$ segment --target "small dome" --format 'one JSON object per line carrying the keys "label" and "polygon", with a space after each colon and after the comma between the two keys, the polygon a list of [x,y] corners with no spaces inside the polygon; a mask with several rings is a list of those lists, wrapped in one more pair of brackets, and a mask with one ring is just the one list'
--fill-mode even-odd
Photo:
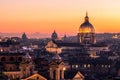
{"label": "small dome", "polygon": [[58,37],[57,33],[56,33],[54,29],[54,33],[53,31],[51,38],[52,36],[52,39],[57,39]]}
{"label": "small dome", "polygon": [[27,40],[28,39],[26,34],[24,32],[22,35],[22,39],[25,40]]}
{"label": "small dome", "polygon": [[79,29],[79,33],[95,33],[94,27],[93,26],[89,21],[89,17],[87,16],[87,12],[86,15],[84,23],[81,24]]}
{"label": "small dome", "polygon": [[52,59],[55,60],[61,60],[61,57],[57,54],[55,54]]}

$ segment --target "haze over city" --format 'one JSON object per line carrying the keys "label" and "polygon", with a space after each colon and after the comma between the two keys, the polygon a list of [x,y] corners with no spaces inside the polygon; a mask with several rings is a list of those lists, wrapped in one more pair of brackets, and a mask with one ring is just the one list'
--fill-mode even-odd
{"label": "haze over city", "polygon": [[119,29],[120,23],[119,24],[120,18],[120,5],[119,7],[120,0],[97,0],[55,0],[35,0],[37,1],[31,0],[0,0],[0,25],[1,27],[0,32],[5,33],[9,32],[10,33],[18,33],[25,32],[29,34],[31,33],[38,32],[42,33],[43,34],[51,34],[55,29],[57,33],[61,35],[67,34],[68,35],[74,35],[79,32],[78,31],[80,25],[84,20],[83,21],[86,11],[87,11],[90,18],[90,21],[93,25],[95,27],[96,33],[102,33],[106,32],[115,33],[119,32],[120,28]]}

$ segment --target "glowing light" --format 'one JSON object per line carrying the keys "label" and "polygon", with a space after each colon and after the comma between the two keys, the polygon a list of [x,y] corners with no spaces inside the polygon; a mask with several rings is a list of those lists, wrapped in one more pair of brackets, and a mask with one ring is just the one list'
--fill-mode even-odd
{"label": "glowing light", "polygon": [[65,71],[66,69],[64,66],[63,70]]}
{"label": "glowing light", "polygon": [[80,28],[79,32],[82,33],[89,33],[93,32],[94,34],[94,29],[93,28],[85,27],[84,28]]}
{"label": "glowing light", "polygon": [[86,68],[86,64],[84,64],[84,68]]}
{"label": "glowing light", "polygon": [[88,65],[89,69],[91,65],[89,63]]}
{"label": "glowing light", "polygon": [[116,39],[120,37],[118,35],[114,35],[114,36],[111,37],[114,38]]}

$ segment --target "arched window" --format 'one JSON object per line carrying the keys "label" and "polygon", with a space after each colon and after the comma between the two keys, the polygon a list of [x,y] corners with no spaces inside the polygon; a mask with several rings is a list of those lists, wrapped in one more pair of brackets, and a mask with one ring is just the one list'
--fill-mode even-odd
{"label": "arched window", "polygon": [[10,61],[14,61],[14,57],[10,57],[9,61],[10,59]]}
{"label": "arched window", "polygon": [[2,56],[1,61],[6,61],[6,59],[7,58],[3,57]]}
{"label": "arched window", "polygon": [[22,57],[18,57],[18,61],[22,61]]}

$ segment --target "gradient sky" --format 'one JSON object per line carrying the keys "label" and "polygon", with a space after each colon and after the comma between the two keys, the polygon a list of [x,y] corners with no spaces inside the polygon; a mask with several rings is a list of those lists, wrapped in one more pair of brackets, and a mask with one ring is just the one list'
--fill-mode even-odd
{"label": "gradient sky", "polygon": [[112,32],[112,33],[116,32],[120,32],[120,0],[0,0],[0,32],[22,32],[31,33],[36,32],[45,33],[49,33],[51,34],[55,29],[57,33],[62,34],[72,35],[73,34],[77,34],[80,25],[84,20],[84,19],[86,11],[87,11],[91,22],[95,28],[96,32]]}

